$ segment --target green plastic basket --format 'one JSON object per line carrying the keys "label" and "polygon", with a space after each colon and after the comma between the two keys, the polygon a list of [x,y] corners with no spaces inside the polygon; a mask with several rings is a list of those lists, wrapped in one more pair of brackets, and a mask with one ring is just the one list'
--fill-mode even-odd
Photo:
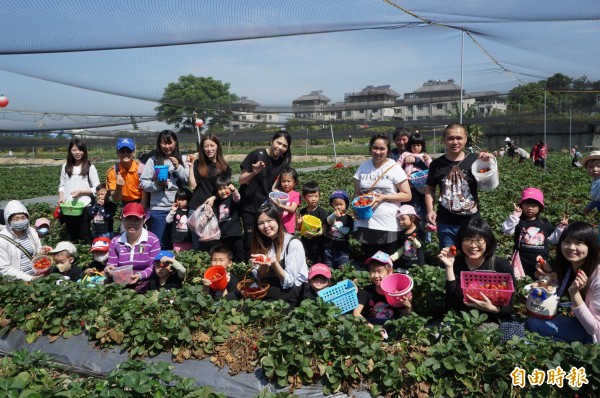
{"label": "green plastic basket", "polygon": [[68,216],[77,216],[82,215],[85,207],[85,203],[78,201],[72,202],[74,201],[67,201],[69,202],[65,202],[60,205],[61,211],[62,214]]}

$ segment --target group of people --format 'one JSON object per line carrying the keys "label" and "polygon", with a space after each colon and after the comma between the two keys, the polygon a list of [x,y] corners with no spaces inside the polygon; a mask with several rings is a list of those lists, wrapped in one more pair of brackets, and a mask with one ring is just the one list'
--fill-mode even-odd
{"label": "group of people", "polygon": [[548,155],[548,147],[544,140],[541,140],[533,146],[531,151],[527,152],[524,148],[520,147],[515,141],[510,139],[510,137],[505,137],[505,147],[493,152],[495,156],[503,157],[506,156],[513,158],[518,157],[520,164],[528,159],[532,159],[534,165],[544,169]]}
{"label": "group of people", "polygon": [[[448,124],[443,135],[445,153],[434,160],[427,154],[424,136],[399,128],[391,138],[385,133],[374,134],[369,141],[370,156],[355,171],[353,195],[341,189],[328,193],[328,210],[319,205],[323,192],[313,180],[300,185],[297,171],[292,168],[292,137],[285,131],[276,132],[268,147],[251,151],[240,165],[239,192],[232,182],[232,171],[225,160],[218,137],[207,132],[200,141],[196,158],[180,154],[176,133],[167,130],[160,133],[154,153],[143,163],[136,160],[133,140],[122,138],[117,141],[118,162],[108,170],[105,184],[100,184],[95,167],[88,161],[86,144],[74,139],[69,145],[68,157],[61,173],[60,202],[87,197],[86,211],[80,216],[61,216],[71,240],[91,241],[96,264],[85,272],[99,272],[109,281],[119,267],[132,266],[129,285],[137,291],[181,286],[186,268],[175,260],[178,251],[194,249],[211,252],[211,264],[230,267],[233,262],[243,261],[253,263],[256,281],[270,284],[265,300],[285,300],[294,305],[305,298],[315,298],[319,291],[331,285],[331,270],[351,261],[348,239],[352,235],[360,244],[372,284],[358,293],[359,305],[353,313],[375,324],[410,312],[412,305],[408,297],[401,308],[388,306],[380,282],[393,272],[410,272],[410,268],[424,264],[424,247],[430,243],[430,233],[437,232],[440,250],[438,257],[446,272],[447,307],[459,310],[474,308],[487,313],[492,321],[503,322],[511,318],[512,304],[497,306],[487,296],[464,299],[460,282],[462,272],[479,270],[502,272],[514,279],[525,275],[535,278],[554,272],[566,287],[575,317],[566,321],[560,316],[548,320],[532,319],[528,324],[531,329],[564,341],[598,342],[600,338],[600,283],[598,235],[590,224],[569,221],[566,215],[556,228],[542,217],[545,197],[539,188],[527,187],[502,227],[503,232],[514,236],[515,254],[510,262],[495,255],[497,243],[491,228],[480,216],[478,185],[472,167],[476,161],[493,162],[494,155],[484,152],[476,154],[465,150],[469,134],[463,124]],[[54,254],[56,264],[73,263],[70,242],[61,242],[53,249],[42,245],[35,229],[30,227],[28,209],[14,200],[5,209],[7,227],[0,235],[0,264],[1,274],[26,281],[34,278],[30,258],[39,252]],[[218,220],[221,236],[213,240],[202,239],[187,224],[187,219],[202,208],[210,208]],[[600,181],[600,152],[582,160],[582,165],[594,179],[592,195],[598,190],[595,183]],[[227,287],[217,292],[206,288],[214,297],[240,298],[236,277],[227,271]],[[353,199],[369,197],[372,217],[354,217],[349,210]],[[116,207],[106,205],[121,202],[121,232],[113,237],[112,221]],[[557,258],[552,269],[547,267],[551,244],[558,244]],[[168,178],[159,178],[154,166],[168,166]],[[598,207],[600,195],[595,195],[586,212]],[[57,269],[65,275],[75,268],[66,265]],[[56,256],[64,251],[66,260]]]}

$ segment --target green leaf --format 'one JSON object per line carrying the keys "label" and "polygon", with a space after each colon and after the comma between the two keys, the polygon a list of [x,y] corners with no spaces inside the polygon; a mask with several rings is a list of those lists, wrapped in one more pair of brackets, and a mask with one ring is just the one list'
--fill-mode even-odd
{"label": "green leaf", "polygon": [[312,379],[314,375],[314,372],[310,367],[306,366],[302,368],[302,370],[306,376],[307,378]]}
{"label": "green leaf", "polygon": [[275,370],[276,375],[280,377],[287,377],[288,373],[288,369],[282,366],[278,366]]}
{"label": "green leaf", "polygon": [[274,364],[272,357],[268,356],[264,356],[266,357],[261,358],[261,363],[263,367],[268,368],[274,368],[275,365]]}
{"label": "green leaf", "polygon": [[456,363],[456,364],[454,367],[457,373],[461,374],[465,374],[467,371],[467,367],[466,363],[462,362],[458,362],[460,363]]}
{"label": "green leaf", "polygon": [[19,390],[23,390],[30,383],[31,379],[31,375],[27,372],[21,372],[15,377],[13,382],[11,386],[11,388]]}

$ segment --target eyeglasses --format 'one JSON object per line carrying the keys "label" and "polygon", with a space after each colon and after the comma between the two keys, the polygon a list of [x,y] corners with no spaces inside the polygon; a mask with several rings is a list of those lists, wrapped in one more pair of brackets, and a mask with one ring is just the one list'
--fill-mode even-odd
{"label": "eyeglasses", "polygon": [[486,244],[486,240],[483,238],[468,238],[463,240],[463,244],[470,245],[474,244],[479,247],[481,247]]}

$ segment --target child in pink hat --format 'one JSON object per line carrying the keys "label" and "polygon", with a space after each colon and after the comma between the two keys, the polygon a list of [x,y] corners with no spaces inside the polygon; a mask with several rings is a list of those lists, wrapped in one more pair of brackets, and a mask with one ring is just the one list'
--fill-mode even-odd
{"label": "child in pink hat", "polygon": [[365,261],[369,274],[372,283],[358,292],[358,300],[359,304],[353,311],[354,316],[365,318],[371,325],[376,324],[382,324],[389,320],[410,314],[412,306],[410,299],[406,299],[402,308],[390,306],[385,298],[385,294],[381,288],[381,283],[383,279],[393,273],[392,260],[388,254],[381,251],[379,251]]}
{"label": "child in pink hat", "polygon": [[320,263],[315,263],[310,269],[308,273],[308,282],[303,286],[302,300],[309,299],[317,300],[315,299],[320,296],[318,296],[318,292],[330,286],[331,286],[331,280],[332,276],[330,268],[326,264]]}
{"label": "child in pink hat", "polygon": [[404,272],[411,267],[416,265],[420,266],[425,264],[424,252],[422,247],[425,240],[425,232],[419,227],[420,221],[420,217],[418,216],[414,207],[410,205],[402,205],[399,210],[397,215],[401,230],[398,239],[399,249],[390,257],[394,262],[395,269],[400,272]]}
{"label": "child in pink hat", "polygon": [[556,229],[550,222],[541,216],[544,206],[544,194],[539,188],[529,187],[523,190],[521,198],[518,204],[513,204],[514,210],[502,225],[502,231],[508,235],[514,235],[513,269],[515,270],[515,277],[520,278],[527,275],[536,280],[536,274],[539,259],[548,260],[550,244],[557,244],[560,235],[568,223],[568,217],[566,213]]}

